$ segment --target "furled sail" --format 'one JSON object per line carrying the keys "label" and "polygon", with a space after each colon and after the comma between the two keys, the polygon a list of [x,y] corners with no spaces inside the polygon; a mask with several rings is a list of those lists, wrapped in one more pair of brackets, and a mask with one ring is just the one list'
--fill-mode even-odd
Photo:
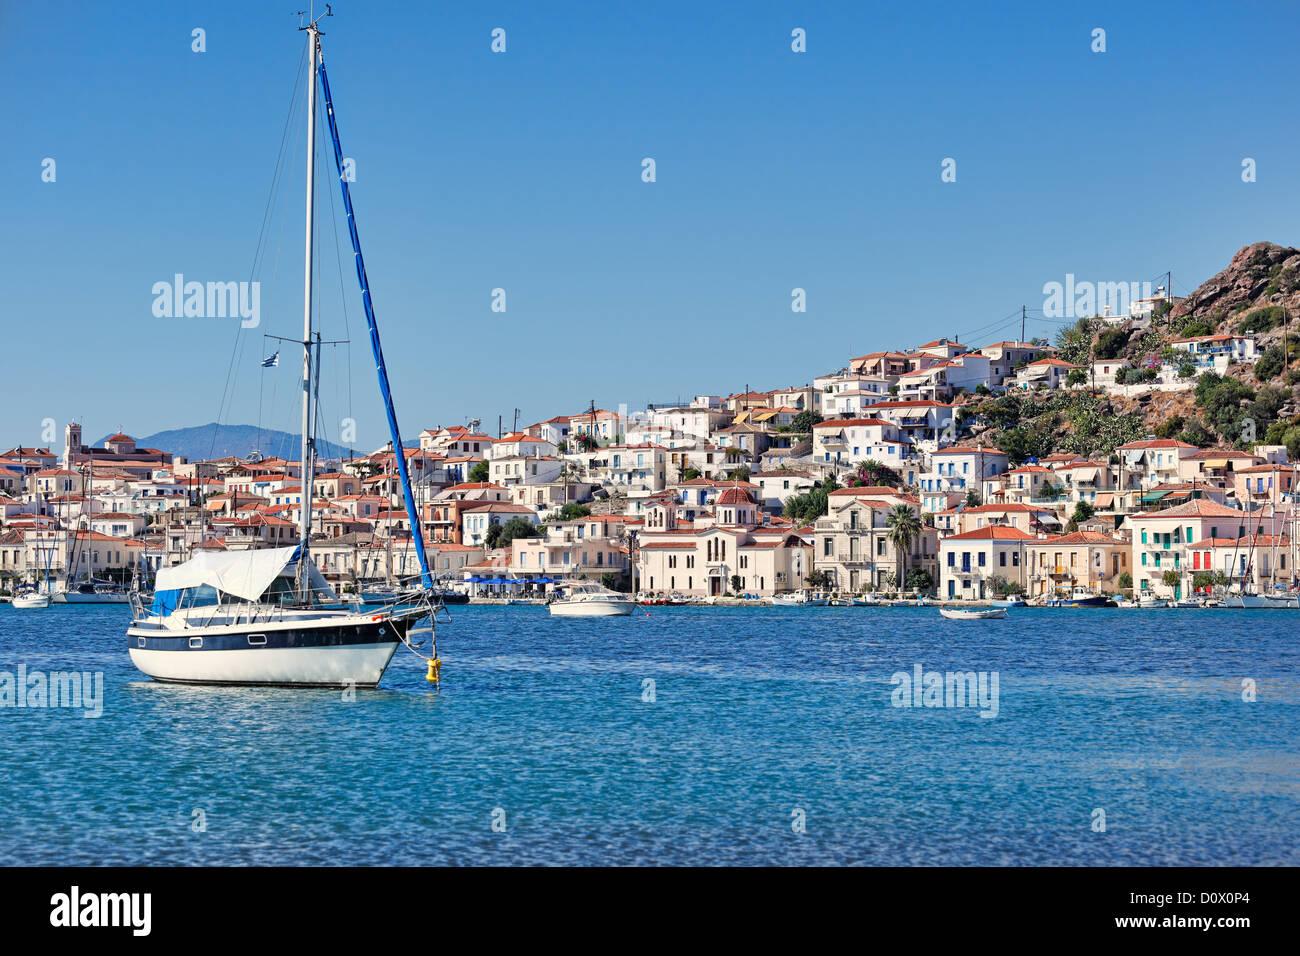
{"label": "furled sail", "polygon": [[343,157],[323,55],[318,63],[326,111],[350,238],[354,253],[372,351],[376,364],[381,393],[384,401],[397,469],[403,492],[407,514],[411,525],[413,542],[419,561],[423,586],[432,589],[433,583],[425,550],[420,518],[416,509],[401,437],[390,389],[355,220],[348,183],[343,171]]}

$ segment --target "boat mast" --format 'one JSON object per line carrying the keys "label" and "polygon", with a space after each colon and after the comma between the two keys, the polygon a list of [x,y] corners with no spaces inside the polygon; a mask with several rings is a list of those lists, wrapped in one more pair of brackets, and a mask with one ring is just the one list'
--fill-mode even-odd
{"label": "boat mast", "polygon": [[317,57],[319,46],[319,31],[313,18],[306,27],[299,27],[308,34],[307,117],[304,292],[303,379],[301,430],[299,552],[296,573],[299,598],[305,603],[307,599],[308,582],[307,567],[311,526],[311,501],[314,472],[314,442],[311,409],[313,368],[312,363],[313,326],[312,319],[314,220],[314,176]]}

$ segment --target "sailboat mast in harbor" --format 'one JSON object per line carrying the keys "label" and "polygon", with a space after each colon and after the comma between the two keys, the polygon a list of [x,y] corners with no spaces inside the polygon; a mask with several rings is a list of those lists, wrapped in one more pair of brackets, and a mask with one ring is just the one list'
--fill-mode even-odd
{"label": "sailboat mast in harbor", "polygon": [[314,475],[314,447],[312,406],[312,385],[313,371],[312,342],[313,325],[312,316],[314,225],[314,179],[317,58],[319,47],[319,31],[313,19],[304,29],[308,36],[307,93],[306,179],[304,277],[304,311],[301,434],[299,548],[296,584],[300,602],[307,602],[308,577],[306,570],[310,544],[312,490]]}

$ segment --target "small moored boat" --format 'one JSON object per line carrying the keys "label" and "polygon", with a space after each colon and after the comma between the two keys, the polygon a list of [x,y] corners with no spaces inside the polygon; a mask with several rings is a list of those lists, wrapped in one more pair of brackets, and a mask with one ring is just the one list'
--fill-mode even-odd
{"label": "small moored boat", "polygon": [[1106,596],[1094,592],[1083,586],[1074,586],[1069,593],[1063,593],[1046,601],[1046,606],[1053,607],[1106,607],[1110,602]]}
{"label": "small moored boat", "polygon": [[996,607],[980,609],[968,609],[941,607],[940,612],[945,619],[954,620],[989,620],[1004,619],[1006,615],[1006,608]]}
{"label": "small moored boat", "polygon": [[48,595],[34,590],[29,590],[14,594],[12,604],[15,609],[43,609],[50,607],[50,599]]}

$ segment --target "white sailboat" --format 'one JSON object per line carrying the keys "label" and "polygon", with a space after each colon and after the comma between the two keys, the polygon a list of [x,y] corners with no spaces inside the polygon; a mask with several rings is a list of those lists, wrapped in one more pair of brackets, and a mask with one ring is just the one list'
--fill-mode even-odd
{"label": "white sailboat", "polygon": [[[421,567],[421,588],[382,608],[369,610],[341,603],[310,559],[311,503],[315,464],[315,380],[321,339],[313,330],[313,237],[316,92],[320,82],[376,366],[394,448],[402,448],[357,232],[316,18],[303,27],[308,39],[305,252],[301,493],[299,540],[297,546],[226,553],[200,553],[182,564],[157,571],[153,604],[146,609],[133,594],[134,619],[126,631],[132,663],[155,680],[201,684],[314,685],[373,687],[380,681],[397,648],[422,618],[433,616],[433,584],[405,461],[400,452],[396,457],[415,548]],[[435,642],[429,661],[430,680],[438,673]],[[432,636],[433,622],[424,630]]]}
{"label": "white sailboat", "polygon": [[[12,599],[12,606],[16,609],[26,610],[45,609],[50,606],[50,590],[49,565],[51,558],[47,555],[44,565],[44,579],[43,583],[20,589],[15,593]],[[36,542],[37,571],[40,571],[42,563],[41,558],[42,550],[40,534],[38,530]]]}

